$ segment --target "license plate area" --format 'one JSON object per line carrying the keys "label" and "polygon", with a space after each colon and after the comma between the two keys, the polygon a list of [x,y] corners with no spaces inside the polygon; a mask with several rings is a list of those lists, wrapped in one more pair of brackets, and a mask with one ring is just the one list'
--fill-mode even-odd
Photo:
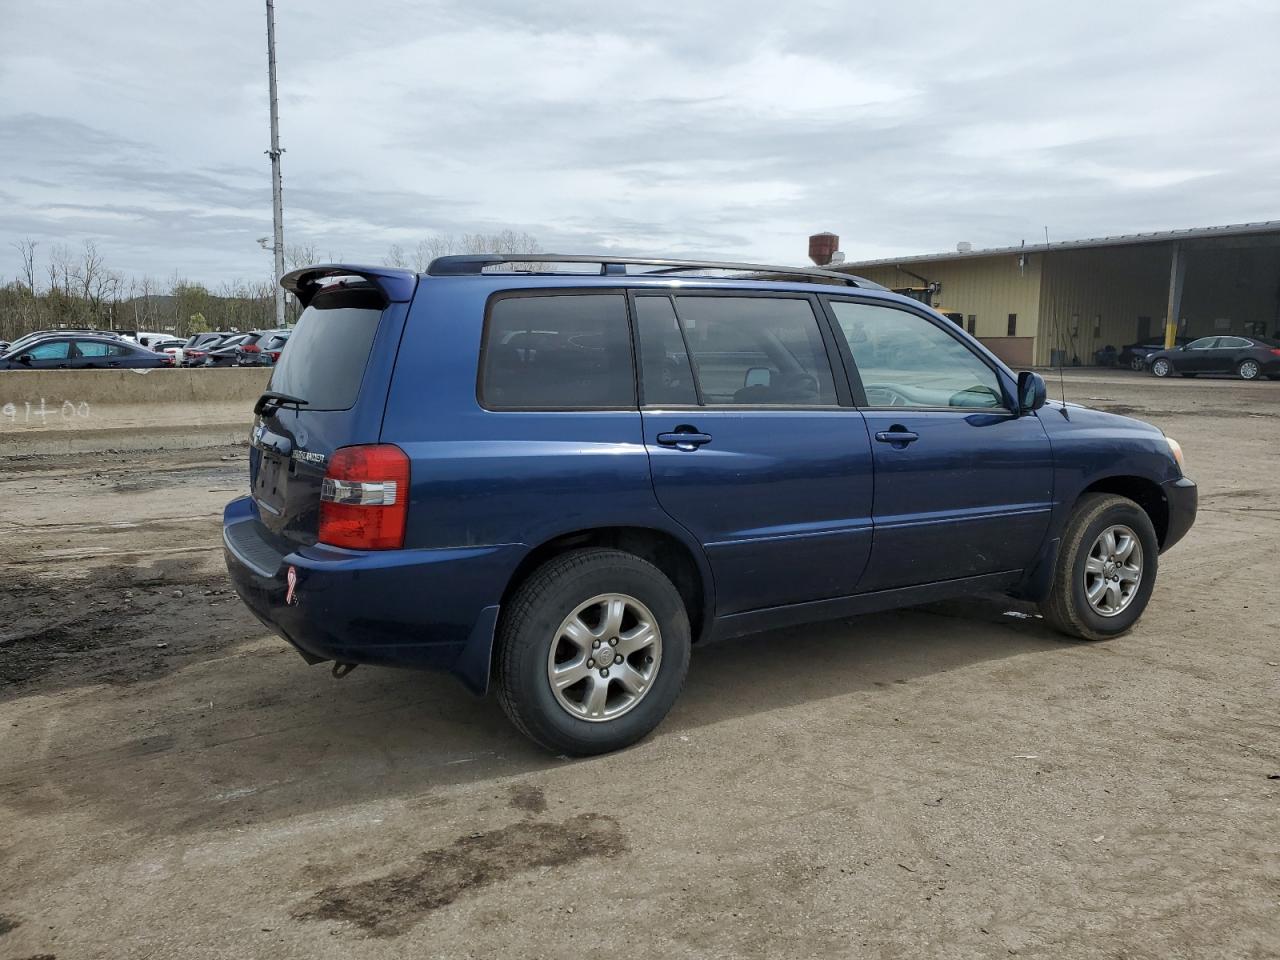
{"label": "license plate area", "polygon": [[252,496],[259,506],[275,516],[280,516],[283,512],[287,496],[287,489],[292,463],[273,450],[261,449],[260,461],[252,491]]}

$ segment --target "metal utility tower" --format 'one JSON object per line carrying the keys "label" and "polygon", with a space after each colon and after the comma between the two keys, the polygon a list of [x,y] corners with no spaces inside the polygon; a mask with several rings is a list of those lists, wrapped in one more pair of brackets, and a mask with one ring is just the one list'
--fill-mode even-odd
{"label": "metal utility tower", "polygon": [[284,272],[283,214],[282,197],[281,160],[282,150],[279,143],[278,104],[277,93],[277,73],[275,45],[274,0],[266,0],[271,144],[268,153],[271,160],[272,172],[274,241],[273,240],[275,312],[277,329],[285,326],[285,293],[278,283]]}

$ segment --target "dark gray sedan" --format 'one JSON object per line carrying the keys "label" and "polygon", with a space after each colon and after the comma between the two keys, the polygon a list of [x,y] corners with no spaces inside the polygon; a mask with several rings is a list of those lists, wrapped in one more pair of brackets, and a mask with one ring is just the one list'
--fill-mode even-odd
{"label": "dark gray sedan", "polygon": [[1211,336],[1197,339],[1183,346],[1157,352],[1148,358],[1148,367],[1156,377],[1166,377],[1176,373],[1186,377],[1193,377],[1199,374],[1234,374],[1245,380],[1253,380],[1263,376],[1273,379],[1280,379],[1280,341],[1258,336]]}
{"label": "dark gray sedan", "polygon": [[172,357],[156,353],[135,343],[117,337],[78,335],[59,335],[47,337],[12,348],[0,358],[0,369],[21,370],[62,369],[130,369],[172,367]]}

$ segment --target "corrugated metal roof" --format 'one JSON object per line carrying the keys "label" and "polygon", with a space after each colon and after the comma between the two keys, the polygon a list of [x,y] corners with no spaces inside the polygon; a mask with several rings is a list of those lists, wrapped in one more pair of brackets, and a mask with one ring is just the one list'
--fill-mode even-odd
{"label": "corrugated metal roof", "polygon": [[1022,253],[1042,253],[1060,250],[1146,244],[1182,240],[1245,236],[1274,233],[1280,236],[1280,219],[1248,223],[1191,228],[1045,243],[1026,244],[1005,247],[976,249],[966,252],[956,251],[848,262],[825,268],[845,272],[853,272],[862,268],[903,264],[968,259]]}

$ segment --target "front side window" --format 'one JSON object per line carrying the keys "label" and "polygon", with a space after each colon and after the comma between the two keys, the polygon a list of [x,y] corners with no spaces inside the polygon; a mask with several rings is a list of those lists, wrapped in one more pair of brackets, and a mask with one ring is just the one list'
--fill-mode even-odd
{"label": "front side window", "polygon": [[621,293],[513,296],[496,299],[490,307],[482,353],[479,396],[485,406],[494,409],[606,409],[636,406],[630,338],[625,300]]}
{"label": "front side window", "polygon": [[996,408],[1005,404],[996,373],[964,344],[924,317],[902,310],[865,303],[832,300],[831,307],[850,350],[865,391],[868,407],[931,407]]}
{"label": "front side window", "polygon": [[676,296],[675,307],[697,379],[701,402],[708,405],[832,406],[838,403],[833,375],[817,320],[808,299],[764,297]]}
{"label": "front side window", "polygon": [[1200,350],[1213,349],[1218,340],[1218,337],[1205,337],[1193,341],[1187,345],[1187,350]]}
{"label": "front side window", "polygon": [[42,343],[35,345],[24,352],[35,360],[47,360],[66,359],[69,354],[70,341],[63,340]]}

